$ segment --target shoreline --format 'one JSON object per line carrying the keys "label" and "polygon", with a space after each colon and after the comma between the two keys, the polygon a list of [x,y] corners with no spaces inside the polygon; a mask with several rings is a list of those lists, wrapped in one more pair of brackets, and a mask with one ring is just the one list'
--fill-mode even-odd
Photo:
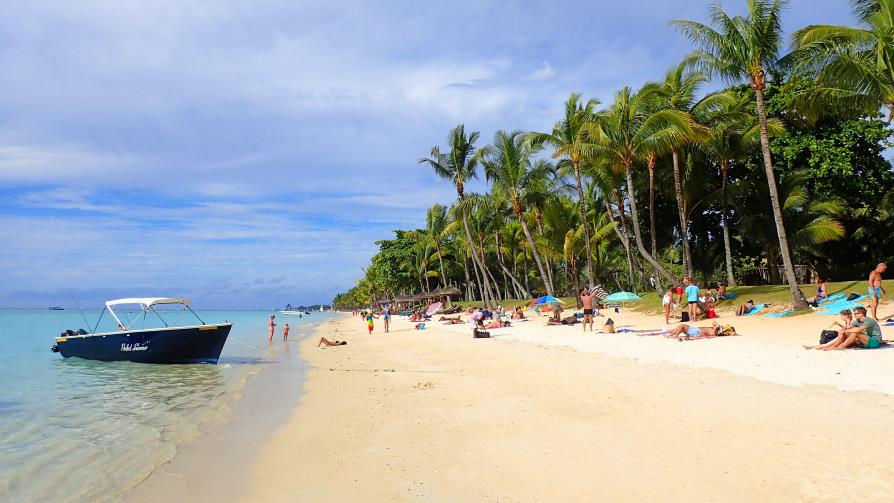
{"label": "shoreline", "polygon": [[258,357],[269,361],[255,374],[249,377],[239,396],[231,405],[230,415],[220,424],[208,425],[197,437],[180,445],[173,459],[156,468],[140,483],[124,493],[120,501],[128,503],[144,503],[181,500],[193,502],[224,503],[237,500],[249,482],[247,467],[251,464],[272,434],[287,421],[304,391],[305,362],[298,347],[305,339],[312,338],[319,328],[331,320],[326,321],[293,332],[294,337],[285,345],[278,345],[272,353]]}
{"label": "shoreline", "polygon": [[[309,364],[305,391],[292,415],[262,449],[251,470],[251,481],[242,501],[347,500],[405,501],[418,499],[526,501],[581,500],[665,500],[669,497],[699,500],[799,500],[830,501],[846,497],[879,502],[894,492],[894,471],[883,464],[894,443],[883,434],[894,417],[891,377],[881,374],[866,386],[875,391],[840,391],[833,378],[857,380],[891,355],[885,351],[807,352],[790,344],[810,331],[797,335],[790,325],[764,320],[720,319],[745,328],[743,337],[683,342],[628,334],[584,335],[578,327],[542,327],[540,319],[493,331],[494,340],[473,340],[466,325],[444,326],[430,321],[425,332],[415,331],[407,321],[395,320],[392,333],[367,335],[359,319],[344,315],[301,344]],[[819,365],[818,374],[838,366],[849,372],[815,384],[816,375],[774,374],[779,352]],[[315,350],[317,335],[349,340],[349,346]],[[626,323],[645,328],[656,318],[628,312]],[[763,368],[768,379],[758,379],[738,373]],[[844,460],[860,469],[851,471],[828,459]],[[733,366],[735,356],[749,365]],[[809,322],[826,324],[831,317]]]}

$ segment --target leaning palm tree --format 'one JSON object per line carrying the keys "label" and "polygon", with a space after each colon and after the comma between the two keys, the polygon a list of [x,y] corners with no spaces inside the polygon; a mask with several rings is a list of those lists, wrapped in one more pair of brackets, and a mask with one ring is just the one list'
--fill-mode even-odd
{"label": "leaning palm tree", "polygon": [[580,94],[572,93],[565,104],[565,111],[563,119],[555,124],[551,133],[529,133],[528,140],[532,145],[539,146],[548,145],[554,149],[552,154],[552,158],[568,160],[571,164],[575,178],[579,210],[584,230],[586,250],[587,277],[591,288],[594,284],[592,262],[590,247],[589,232],[586,219],[586,203],[581,178],[580,163],[588,154],[592,146],[591,141],[586,132],[586,127],[592,120],[598,101],[593,98],[582,104]]}
{"label": "leaning palm tree", "polygon": [[816,80],[816,84],[803,93],[802,100],[809,108],[826,106],[831,100],[874,113],[881,106],[887,107],[889,121],[894,119],[894,36],[894,0],[851,0],[859,26],[811,25],[795,32],[792,37],[793,52],[786,59],[794,63],[799,70],[808,70]]}
{"label": "leaning palm tree", "polygon": [[520,131],[507,132],[500,130],[495,135],[493,145],[481,150],[488,152],[482,159],[487,179],[492,183],[494,193],[506,199],[513,213],[520,224],[534,256],[535,262],[548,295],[555,295],[555,289],[549,278],[525,218],[526,205],[531,195],[539,199],[541,195],[536,190],[544,186],[551,170],[548,163],[541,161],[533,162],[531,158],[533,150]]}
{"label": "leaning palm tree", "polygon": [[610,164],[619,170],[623,170],[626,176],[627,194],[636,244],[640,254],[660,275],[675,283],[676,278],[661,265],[644,247],[639,226],[639,220],[634,189],[633,170],[634,164],[643,160],[651,152],[668,152],[673,145],[679,144],[684,136],[692,134],[694,124],[691,116],[678,110],[668,109],[653,111],[646,95],[634,94],[626,87],[618,92],[611,107],[597,115],[596,121],[590,126],[591,134],[598,141],[593,150],[594,154],[609,160]]}
{"label": "leaning palm tree", "polygon": [[[475,143],[479,136],[479,132],[473,132],[466,136],[464,125],[460,124],[450,131],[447,139],[451,150],[447,153],[442,153],[436,145],[431,151],[431,157],[419,159],[419,163],[429,165],[437,175],[454,183],[457,193],[457,203],[461,205],[465,192],[465,183],[470,179],[477,178],[477,160],[475,156]],[[495,299],[486,271],[483,261],[483,254],[479,256],[469,228],[466,213],[462,212],[460,218],[470,250],[473,264],[481,273],[482,300],[487,304],[492,304]]]}
{"label": "leaning palm tree", "polygon": [[780,251],[785,268],[785,274],[794,307],[798,309],[806,309],[806,303],[798,288],[784,223],[770,149],[764,94],[767,72],[777,65],[782,33],[780,13],[787,0],[747,0],[748,15],[731,17],[718,5],[712,6],[710,12],[711,22],[716,28],[690,20],[676,20],[671,22],[699,48],[689,56],[690,62],[711,74],[715,74],[730,82],[748,81],[754,91],[758,114],[763,160]]}

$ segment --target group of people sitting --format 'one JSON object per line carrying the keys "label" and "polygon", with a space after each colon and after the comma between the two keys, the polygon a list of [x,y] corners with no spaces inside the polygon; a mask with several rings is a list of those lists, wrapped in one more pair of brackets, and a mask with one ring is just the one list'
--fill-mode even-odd
{"label": "group of people sitting", "polygon": [[863,307],[855,307],[853,311],[845,309],[840,312],[841,320],[833,323],[832,327],[837,334],[827,342],[817,345],[805,345],[804,349],[833,350],[842,350],[857,346],[870,349],[877,348],[884,343],[882,339],[881,328],[877,321],[867,315],[867,310]]}

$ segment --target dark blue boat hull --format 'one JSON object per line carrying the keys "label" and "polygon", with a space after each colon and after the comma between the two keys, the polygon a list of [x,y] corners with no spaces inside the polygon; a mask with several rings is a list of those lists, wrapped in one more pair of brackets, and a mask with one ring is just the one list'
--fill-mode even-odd
{"label": "dark blue boat hull", "polygon": [[144,363],[217,363],[231,328],[231,323],[191,327],[180,327],[164,329],[140,330],[102,334],[68,337],[63,336],[56,339],[56,346],[63,357],[77,357],[105,361],[130,361]]}

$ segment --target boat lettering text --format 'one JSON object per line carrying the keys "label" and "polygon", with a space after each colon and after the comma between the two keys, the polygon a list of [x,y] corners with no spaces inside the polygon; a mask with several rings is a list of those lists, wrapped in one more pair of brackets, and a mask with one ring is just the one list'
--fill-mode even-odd
{"label": "boat lettering text", "polygon": [[140,351],[144,351],[148,350],[148,342],[144,343],[136,343],[132,344],[122,343],[120,351],[125,352]]}

